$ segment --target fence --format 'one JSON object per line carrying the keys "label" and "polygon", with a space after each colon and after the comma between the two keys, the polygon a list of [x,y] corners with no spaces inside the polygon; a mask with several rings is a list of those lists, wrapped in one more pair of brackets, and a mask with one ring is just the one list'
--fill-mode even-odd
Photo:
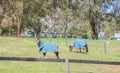
{"label": "fence", "polygon": [[66,73],[69,73],[69,63],[80,63],[93,64],[102,64],[115,65],[120,65],[120,62],[116,62],[106,61],[102,61],[88,60],[83,60],[69,59],[57,59],[49,58],[45,59],[41,58],[29,58],[15,57],[0,57],[0,61],[4,61],[2,60],[7,61],[37,61],[50,62],[65,62],[66,66],[65,64],[66,68],[65,71],[66,69]]}

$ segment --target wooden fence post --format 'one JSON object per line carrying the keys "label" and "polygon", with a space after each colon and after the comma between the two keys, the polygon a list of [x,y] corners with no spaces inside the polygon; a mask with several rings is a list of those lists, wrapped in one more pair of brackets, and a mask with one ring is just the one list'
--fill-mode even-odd
{"label": "wooden fence post", "polygon": [[34,39],[36,42],[36,31],[34,34]]}
{"label": "wooden fence post", "polygon": [[104,44],[104,53],[107,54],[106,45],[106,41]]}
{"label": "wooden fence post", "polygon": [[66,73],[69,73],[69,59],[65,59],[66,65]]}

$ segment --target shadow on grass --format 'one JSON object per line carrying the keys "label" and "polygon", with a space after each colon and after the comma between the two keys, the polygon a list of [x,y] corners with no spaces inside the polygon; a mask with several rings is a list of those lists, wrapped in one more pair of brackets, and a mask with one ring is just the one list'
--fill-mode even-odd
{"label": "shadow on grass", "polygon": [[[0,61],[32,61],[36,62],[37,61],[50,62],[64,62],[67,60],[65,59],[61,59],[47,58],[48,59],[40,58],[30,58],[16,57],[0,57]],[[116,65],[120,65],[120,62],[107,61],[103,61],[91,60],[81,60],[73,59],[69,59],[69,63],[80,63],[93,64],[105,64]]]}
{"label": "shadow on grass", "polygon": [[73,51],[71,52],[78,53],[82,53],[84,52],[77,51]]}

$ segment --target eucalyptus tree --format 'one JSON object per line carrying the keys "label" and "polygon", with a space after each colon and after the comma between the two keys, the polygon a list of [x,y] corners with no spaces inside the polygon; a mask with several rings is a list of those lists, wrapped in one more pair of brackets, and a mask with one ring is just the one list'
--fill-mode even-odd
{"label": "eucalyptus tree", "polygon": [[68,27],[70,23],[71,21],[72,23],[72,16],[73,18],[72,14],[73,16],[72,11],[71,4],[71,0],[62,0],[58,1],[58,5],[57,8],[59,8],[61,10],[57,12],[60,13],[58,15],[60,19],[58,19],[62,22],[60,22],[61,26],[60,25],[61,28],[59,29],[63,30],[61,32],[65,34],[69,33],[68,32]]}
{"label": "eucalyptus tree", "polygon": [[15,37],[20,37],[21,29],[22,23],[21,25],[22,18],[21,20],[23,13],[23,0],[18,0],[20,1],[14,1],[12,2],[14,6],[14,9],[12,9],[13,11],[12,15],[11,13],[12,17],[12,20],[15,34]]}
{"label": "eucalyptus tree", "polygon": [[[1,30],[0,35],[2,32],[2,28],[1,23],[2,25],[2,20],[5,19],[4,15],[10,18],[9,19],[13,18],[11,17],[17,17],[13,14],[20,8],[17,6],[19,6],[21,5],[17,3],[19,5],[16,6],[16,3],[18,1],[8,0],[0,0],[0,12],[1,10],[0,15],[0,32]],[[17,7],[18,7],[19,8],[15,8]],[[11,25],[12,27],[12,22]],[[17,11],[19,12],[21,11]],[[16,12],[16,14],[17,14],[17,13]],[[18,14],[19,14],[20,13],[18,13]],[[15,16],[12,16],[13,15]],[[4,21],[3,22],[4,24]],[[8,22],[9,22],[9,21],[8,20]],[[13,24],[14,26],[14,23]]]}
{"label": "eucalyptus tree", "polygon": [[15,29],[13,29],[17,32],[16,33],[15,35],[19,37],[20,31],[21,19],[20,18],[22,17],[20,17],[22,13],[22,3],[23,5],[22,0],[16,1],[18,0],[13,1],[15,0],[0,0],[0,12],[1,10],[0,14],[1,13],[0,17],[1,15],[0,22],[0,30],[1,30],[0,35],[2,32],[2,28],[1,28],[2,26],[1,25],[3,17],[4,19],[3,15],[7,15],[7,18],[8,16],[10,20],[12,18],[11,22],[12,21],[14,23],[11,23],[11,26],[15,26]]}
{"label": "eucalyptus tree", "polygon": [[46,0],[25,0],[24,2],[23,9],[24,7],[23,12],[22,23],[24,24],[24,28],[27,28],[32,29],[36,32],[41,32],[43,28],[45,31],[46,27],[46,24],[44,24],[45,20],[44,22],[46,15],[50,12],[52,12],[48,10],[49,8],[48,9],[49,5],[48,7],[49,3],[48,5],[47,2],[50,3]]}
{"label": "eucalyptus tree", "polygon": [[[23,4],[23,16],[22,16],[22,24],[24,25],[22,27],[23,28],[23,32],[24,32],[24,30],[27,28],[31,29],[31,27],[34,29],[36,28],[36,24],[38,23],[37,18],[38,18],[38,13],[37,12],[38,12],[39,8],[38,8],[38,4],[36,4],[36,2],[34,0],[25,0],[23,1],[24,4]],[[38,2],[37,3],[38,3]],[[38,9],[37,8],[38,8]]]}
{"label": "eucalyptus tree", "polygon": [[[41,29],[44,29],[45,32],[46,29],[46,27],[45,27],[45,29],[43,28],[41,27],[48,26],[47,27],[51,28],[50,29],[53,27],[54,27],[53,24],[54,21],[53,20],[55,9],[54,10],[55,4],[55,0],[48,0],[50,1],[46,0],[30,0],[32,1],[28,0],[25,0],[24,2],[24,6],[23,15],[24,15],[22,19],[23,20],[23,24],[27,24],[24,26],[29,26],[33,28],[34,28],[35,31],[40,32],[43,30]],[[52,26],[50,27],[49,26]]]}
{"label": "eucalyptus tree", "polygon": [[103,0],[89,0],[89,22],[91,26],[91,33],[92,39],[98,39],[98,35],[99,31],[98,29],[100,28],[100,22],[102,10],[101,12],[100,8],[102,1]]}
{"label": "eucalyptus tree", "polygon": [[8,4],[8,0],[0,0],[0,36],[2,33],[2,26],[1,25],[4,13],[5,13],[6,8]]}
{"label": "eucalyptus tree", "polygon": [[69,26],[70,26],[68,31],[70,35],[76,35],[81,37],[86,35],[90,35],[88,33],[89,31],[88,26],[89,28],[88,22],[89,18],[88,20],[88,3],[87,5],[88,1],[87,3],[88,0],[69,0],[69,9],[71,10],[71,14],[72,18],[70,19],[72,19]]}
{"label": "eucalyptus tree", "polygon": [[117,28],[118,26],[117,30],[120,31],[119,28],[120,30],[120,0],[116,0],[116,8],[115,13],[116,17],[115,15],[116,22]]}
{"label": "eucalyptus tree", "polygon": [[[104,24],[103,22],[104,26],[104,31],[105,31],[107,36],[109,39],[113,38],[114,32],[115,34],[118,30],[119,32],[119,24],[120,26],[119,21],[119,9],[120,5],[119,7],[119,1],[117,0],[103,0],[102,5],[101,3],[101,8],[104,14],[103,15],[104,17],[103,18],[104,22],[103,20]],[[107,27],[107,28],[106,29],[106,27]]]}

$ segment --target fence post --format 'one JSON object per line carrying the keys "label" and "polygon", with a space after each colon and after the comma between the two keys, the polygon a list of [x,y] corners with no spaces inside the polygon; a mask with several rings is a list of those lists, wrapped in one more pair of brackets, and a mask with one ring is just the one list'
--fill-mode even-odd
{"label": "fence post", "polygon": [[66,65],[66,73],[69,73],[69,59],[65,59]]}
{"label": "fence post", "polygon": [[34,39],[36,42],[36,31],[34,34]]}
{"label": "fence post", "polygon": [[104,44],[104,53],[107,54],[106,45],[106,41]]}
{"label": "fence post", "polygon": [[66,47],[68,47],[68,39],[67,34],[65,35],[66,41]]}

